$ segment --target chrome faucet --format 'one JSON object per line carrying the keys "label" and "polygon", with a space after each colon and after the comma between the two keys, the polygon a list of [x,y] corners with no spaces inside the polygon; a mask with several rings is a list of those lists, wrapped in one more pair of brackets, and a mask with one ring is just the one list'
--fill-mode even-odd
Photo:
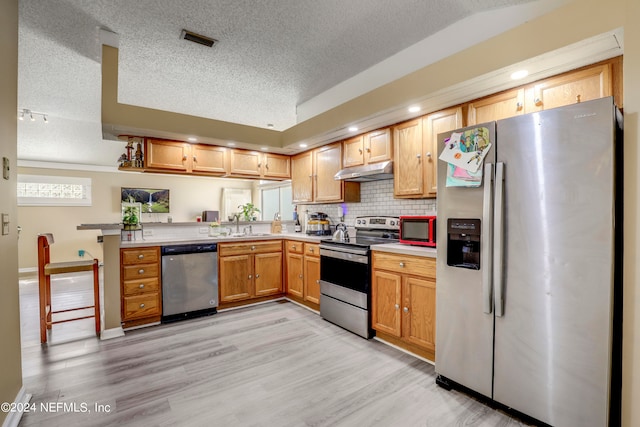
{"label": "chrome faucet", "polygon": [[235,213],[229,216],[229,218],[230,222],[235,220],[236,224],[236,233],[240,234],[239,227],[239,221],[240,215],[239,213]]}

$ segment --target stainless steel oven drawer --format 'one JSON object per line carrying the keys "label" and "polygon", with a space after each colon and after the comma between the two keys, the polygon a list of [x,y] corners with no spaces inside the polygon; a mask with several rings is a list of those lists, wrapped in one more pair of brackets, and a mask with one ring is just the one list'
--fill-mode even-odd
{"label": "stainless steel oven drawer", "polygon": [[368,301],[367,294],[360,292],[331,283],[324,280],[320,280],[320,293],[345,302],[352,305],[356,306],[361,309],[368,310]]}
{"label": "stainless steel oven drawer", "polygon": [[365,338],[369,339],[368,311],[343,302],[325,294],[320,294],[320,313],[322,318],[343,328]]}

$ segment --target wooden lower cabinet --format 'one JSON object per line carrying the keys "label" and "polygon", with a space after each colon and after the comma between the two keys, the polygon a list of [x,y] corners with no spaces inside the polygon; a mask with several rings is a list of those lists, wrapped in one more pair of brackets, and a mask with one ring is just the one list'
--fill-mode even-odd
{"label": "wooden lower cabinet", "polygon": [[273,296],[283,294],[282,281],[282,240],[274,241],[227,243],[220,243],[218,247],[219,253],[219,295],[221,304]]}
{"label": "wooden lower cabinet", "polygon": [[304,300],[319,305],[320,301],[320,269],[319,244],[305,243],[304,268]]}
{"label": "wooden lower cabinet", "polygon": [[372,255],[372,326],[377,332],[378,336],[435,362],[435,300],[436,294],[435,271],[435,259],[423,257],[393,254],[374,251]]}
{"label": "wooden lower cabinet", "polygon": [[296,301],[315,309],[319,309],[320,295],[320,269],[319,244],[296,241],[286,241],[287,296]]}
{"label": "wooden lower cabinet", "polygon": [[160,253],[160,247],[146,247],[142,248],[129,248],[120,250],[121,288],[121,321],[124,328],[159,322],[162,314]]}

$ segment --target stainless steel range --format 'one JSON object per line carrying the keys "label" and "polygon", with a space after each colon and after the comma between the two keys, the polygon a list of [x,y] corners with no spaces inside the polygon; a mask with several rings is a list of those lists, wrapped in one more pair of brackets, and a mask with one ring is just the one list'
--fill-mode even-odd
{"label": "stainless steel range", "polygon": [[399,217],[364,216],[355,218],[355,237],[340,241],[330,239],[322,240],[320,246],[320,288],[321,292],[320,301],[320,313],[323,318],[356,334],[369,339],[374,335],[371,326],[369,306],[371,302],[370,287],[371,279],[370,246],[376,244],[397,242],[399,238]]}

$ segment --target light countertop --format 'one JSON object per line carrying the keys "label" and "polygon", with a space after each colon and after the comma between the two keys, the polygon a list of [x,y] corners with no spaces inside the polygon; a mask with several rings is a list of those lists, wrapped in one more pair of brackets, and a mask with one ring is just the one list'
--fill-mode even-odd
{"label": "light countertop", "polygon": [[370,250],[375,251],[388,252],[392,253],[426,257],[435,258],[437,253],[436,248],[427,247],[421,246],[416,246],[398,243],[390,243],[388,244],[372,245]]}

